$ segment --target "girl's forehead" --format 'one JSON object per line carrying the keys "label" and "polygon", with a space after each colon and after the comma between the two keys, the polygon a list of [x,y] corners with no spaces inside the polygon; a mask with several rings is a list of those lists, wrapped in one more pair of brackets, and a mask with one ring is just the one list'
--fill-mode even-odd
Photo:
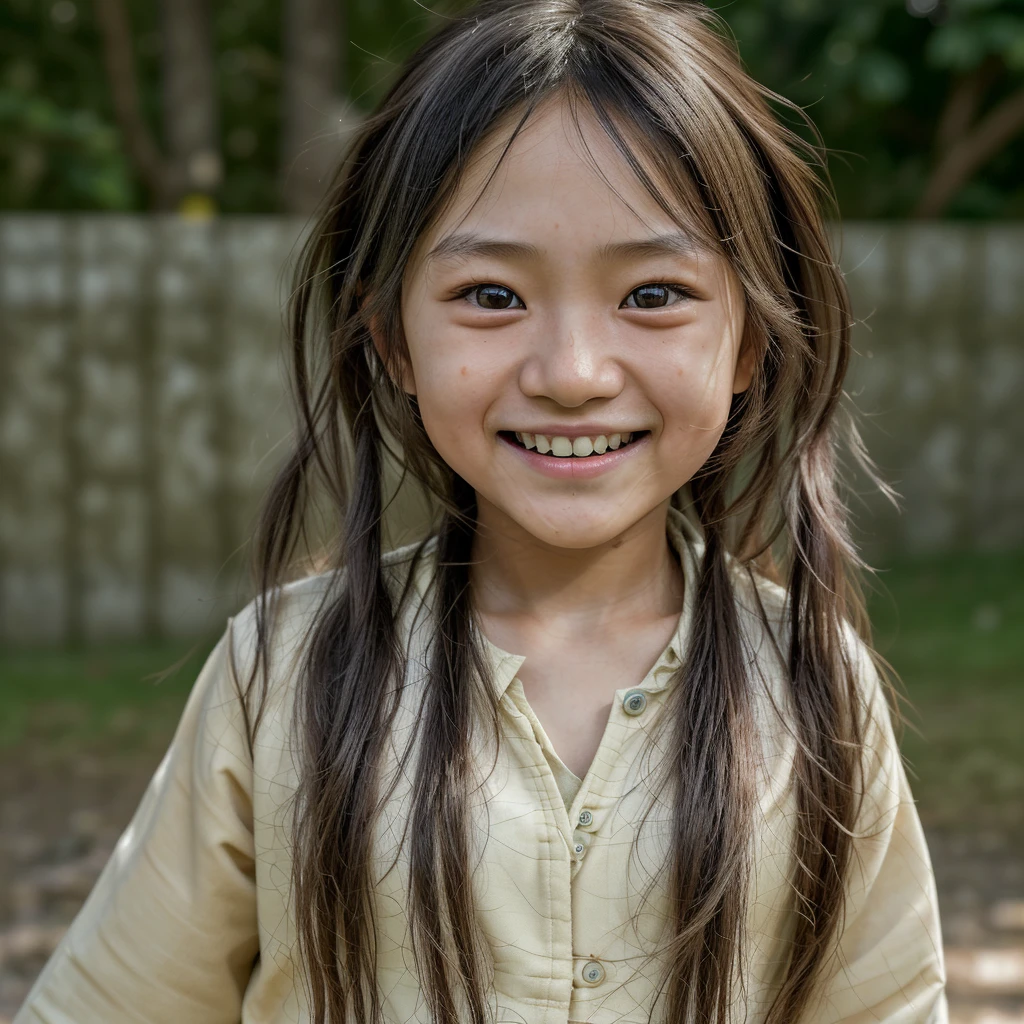
{"label": "girl's forehead", "polygon": [[[523,228],[530,222],[548,224],[551,217],[568,228],[614,222],[617,231],[670,232],[680,228],[645,187],[587,103],[572,104],[559,93],[541,102],[512,140],[512,134],[522,115],[521,109],[505,114],[472,151],[446,208],[418,241],[416,256],[460,225],[489,224],[509,226],[508,216],[519,216]],[[685,219],[683,196],[673,196],[666,185],[666,200]],[[657,171],[647,168],[653,178]]]}

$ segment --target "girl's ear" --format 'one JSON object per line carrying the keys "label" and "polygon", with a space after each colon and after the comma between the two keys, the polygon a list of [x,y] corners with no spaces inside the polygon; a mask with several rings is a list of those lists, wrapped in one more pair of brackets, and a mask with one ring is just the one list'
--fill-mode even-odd
{"label": "girl's ear", "polygon": [[[401,387],[407,394],[416,395],[416,389],[414,376],[410,362],[403,354],[399,355],[401,366],[401,379],[396,381],[390,370],[387,355],[387,347],[376,317],[372,317],[367,325],[377,354],[393,383]],[[361,296],[363,292],[363,286],[361,281],[357,286],[357,292],[361,308],[364,300]]]}
{"label": "girl's ear", "polygon": [[733,393],[738,394],[747,390],[751,383],[756,362],[756,358],[759,347],[755,339],[748,319],[744,325],[743,333],[734,373]]}

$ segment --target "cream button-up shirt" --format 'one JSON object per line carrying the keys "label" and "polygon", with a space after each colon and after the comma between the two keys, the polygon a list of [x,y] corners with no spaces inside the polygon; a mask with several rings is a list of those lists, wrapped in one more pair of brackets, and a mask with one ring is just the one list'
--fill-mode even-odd
{"label": "cream button-up shirt", "polygon": [[[324,576],[287,586],[276,631],[269,703],[250,757],[233,671],[243,678],[254,640],[251,608],[234,618],[197,679],[170,747],[90,895],[15,1018],[15,1024],[280,1024],[310,1019],[296,967],[287,818],[296,779],[289,718],[304,635],[324,588]],[[480,923],[493,960],[493,1020],[513,1024],[646,1024],[660,978],[655,947],[662,936],[661,888],[644,907],[638,897],[667,853],[658,826],[670,809],[657,802],[643,830],[637,825],[652,796],[640,753],[688,645],[700,534],[675,507],[668,518],[668,536],[680,555],[688,586],[675,636],[642,680],[625,680],[616,694],[599,748],[585,779],[579,780],[560,762],[516,675],[524,659],[481,639],[489,658],[502,729],[498,750],[478,748],[489,773],[481,791],[472,882]],[[862,655],[862,692],[868,718],[866,792],[838,957],[828,967],[819,1003],[804,1017],[805,1024],[947,1024],[937,899],[930,859],[877,677]],[[743,981],[731,1021],[762,1022],[781,975],[785,943],[794,914],[790,891],[793,803],[788,786],[794,740],[770,701],[786,706],[786,685],[743,575],[736,573],[737,605],[756,668],[751,684],[762,743]],[[388,1024],[429,1021],[410,950],[407,909],[408,861],[396,845],[409,813],[412,780],[402,778],[382,813],[375,839],[381,870],[375,889],[380,987]],[[434,547],[416,569],[416,595],[400,622],[410,653],[408,675],[386,763],[393,769],[417,719],[430,617],[415,614],[428,599]],[[756,586],[772,621],[781,622],[784,592],[760,580]],[[387,555],[388,571],[397,584],[409,565],[411,546]]]}

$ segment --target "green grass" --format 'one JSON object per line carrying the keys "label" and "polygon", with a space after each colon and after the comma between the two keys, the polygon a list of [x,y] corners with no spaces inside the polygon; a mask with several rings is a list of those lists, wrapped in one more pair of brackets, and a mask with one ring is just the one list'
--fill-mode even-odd
{"label": "green grass", "polygon": [[954,687],[968,677],[978,677],[992,682],[1019,683],[1024,659],[1024,551],[1007,554],[960,555],[937,558],[903,559],[878,575],[879,592],[872,597],[871,610],[880,648],[889,647],[907,675]]}
{"label": "green grass", "polygon": [[878,648],[897,671],[913,707],[904,709],[909,722],[903,737],[903,749],[909,763],[911,785],[923,821],[933,826],[1019,828],[1024,794],[1024,552],[901,559],[880,575],[880,588],[870,603]]}
{"label": "green grass", "polygon": [[118,749],[136,750],[152,741],[166,741],[180,714],[184,703],[212,642],[153,644],[125,644],[77,650],[0,651],[0,747],[9,749],[25,742],[49,744],[56,749],[73,749],[76,745],[112,742]]}
{"label": "green grass", "polygon": [[[881,574],[870,604],[878,648],[899,674],[912,706],[905,709],[910,724],[903,733],[903,748],[909,763],[911,785],[924,823],[957,827],[1014,827],[1024,799],[1024,553],[901,559]],[[0,749],[14,750],[26,743],[58,752],[85,747],[114,751],[165,747],[211,641],[196,644],[124,645],[89,650],[34,652],[0,651]],[[158,682],[149,677],[181,661],[175,670]]]}

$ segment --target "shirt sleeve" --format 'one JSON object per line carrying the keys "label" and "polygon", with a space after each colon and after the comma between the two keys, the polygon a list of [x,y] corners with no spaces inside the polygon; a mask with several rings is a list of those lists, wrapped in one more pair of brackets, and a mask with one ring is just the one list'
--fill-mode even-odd
{"label": "shirt sleeve", "polygon": [[812,1018],[820,1024],[948,1024],[944,961],[935,881],[925,837],[909,786],[880,679],[862,647],[858,645],[859,670],[866,685],[868,716],[865,728],[865,797],[857,827],[844,926],[825,990],[824,1009]]}
{"label": "shirt sleeve", "polygon": [[259,951],[254,855],[251,758],[230,656],[231,622],[227,631],[209,657],[192,690],[170,746],[96,884],[15,1017],[16,1024],[239,1024],[243,996]]}

